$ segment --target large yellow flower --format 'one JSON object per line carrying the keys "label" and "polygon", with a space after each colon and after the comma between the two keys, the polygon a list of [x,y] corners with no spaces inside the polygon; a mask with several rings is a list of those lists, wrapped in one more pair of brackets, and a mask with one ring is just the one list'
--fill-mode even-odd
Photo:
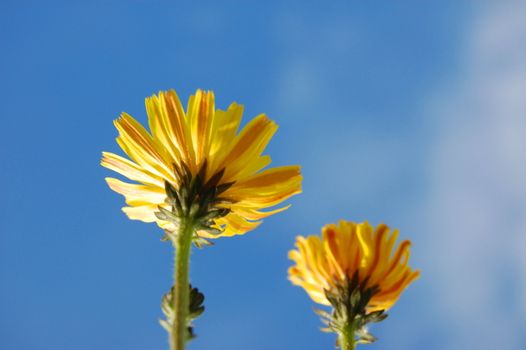
{"label": "large yellow flower", "polygon": [[[288,206],[265,212],[261,210],[278,204],[293,195],[301,192],[301,178],[299,166],[286,166],[262,170],[270,164],[270,156],[261,154],[277,129],[277,125],[263,114],[253,119],[238,133],[244,107],[233,102],[226,111],[215,109],[213,92],[198,91],[189,98],[186,113],[175,91],[171,90],[145,99],[150,133],[130,115],[123,113],[114,123],[119,132],[117,143],[131,160],[103,151],[102,165],[123,175],[137,183],[126,183],[114,178],[105,179],[112,189],[125,196],[127,205],[123,210],[129,218],[146,222],[157,222],[161,227],[170,230],[173,223],[158,219],[159,206],[171,210],[166,198],[165,181],[176,189],[182,184],[174,168],[186,169],[192,176],[203,175],[205,183],[212,179],[218,188],[222,188],[220,206],[227,210],[215,220],[213,225],[222,232],[213,236],[230,236],[247,232],[258,226],[262,218],[288,208]],[[202,237],[213,237],[207,231],[199,231]]]}
{"label": "large yellow flower", "polygon": [[389,309],[398,299],[405,288],[412,282],[419,277],[419,271],[412,270],[408,265],[410,254],[410,241],[406,240],[400,243],[397,248],[393,251],[398,235],[398,230],[391,231],[386,225],[381,224],[375,230],[366,222],[357,224],[352,222],[340,221],[338,225],[331,224],[323,227],[321,236],[298,237],[296,244],[298,250],[291,250],[288,257],[297,264],[289,269],[289,278],[293,284],[303,287],[312,299],[319,304],[333,305],[326,295],[331,294],[337,294],[341,291],[352,293],[353,291],[344,291],[349,286],[358,289],[362,292],[368,292],[365,309],[368,313],[376,311]]}

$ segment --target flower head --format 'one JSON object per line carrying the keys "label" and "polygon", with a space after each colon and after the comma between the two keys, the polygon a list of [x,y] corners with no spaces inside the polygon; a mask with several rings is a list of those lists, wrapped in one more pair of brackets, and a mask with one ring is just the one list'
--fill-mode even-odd
{"label": "flower head", "polygon": [[375,230],[366,222],[358,224],[352,222],[340,221],[339,225],[330,224],[322,228],[322,236],[297,237],[297,244],[298,250],[289,251],[289,257],[297,264],[289,269],[289,277],[293,284],[303,287],[309,295],[315,302],[325,305],[330,305],[325,293],[345,284],[357,274],[359,283],[363,289],[372,288],[376,290],[367,307],[371,311],[389,309],[397,300],[405,288],[419,276],[419,271],[414,271],[408,266],[410,241],[406,240],[401,243],[393,254],[393,249],[398,236],[397,229],[390,234],[387,225],[380,224]]}
{"label": "flower head", "polygon": [[[201,237],[211,238],[241,234],[256,228],[263,218],[288,208],[288,206],[265,212],[261,210],[278,204],[301,191],[301,174],[298,166],[285,166],[263,170],[270,164],[270,157],[262,154],[278,126],[263,114],[253,119],[239,132],[243,109],[241,105],[234,103],[225,111],[215,108],[213,92],[198,91],[189,100],[185,112],[175,91],[171,90],[146,98],[146,107],[150,132],[128,114],[124,113],[114,123],[119,132],[117,142],[129,159],[104,151],[101,165],[129,178],[135,183],[127,183],[114,178],[105,179],[111,189],[125,196],[127,206],[122,209],[129,218],[146,222],[156,222],[168,231],[173,230],[174,221],[168,219],[175,203],[178,207],[199,212],[204,223],[203,230],[197,232]],[[186,207],[195,205],[199,207],[195,209]]]}
{"label": "flower head", "polygon": [[398,230],[390,231],[389,227],[382,224],[373,229],[367,222],[359,223],[340,221],[339,225],[331,224],[322,228],[322,236],[297,237],[297,250],[291,250],[288,257],[296,263],[289,270],[289,278],[293,284],[301,286],[316,303],[333,306],[334,310],[332,315],[321,312],[330,330],[340,332],[342,328],[350,326],[362,332],[362,342],[373,341],[365,329],[366,323],[379,321],[386,317],[384,311],[392,307],[406,287],[419,277],[420,272],[411,269],[408,265],[410,254],[410,241],[406,240],[400,243],[395,250],[395,244],[398,237]]}

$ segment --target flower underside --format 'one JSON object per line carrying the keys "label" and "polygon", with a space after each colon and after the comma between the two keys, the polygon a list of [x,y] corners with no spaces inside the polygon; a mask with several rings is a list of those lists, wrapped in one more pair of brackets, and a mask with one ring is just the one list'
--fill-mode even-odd
{"label": "flower underside", "polygon": [[159,211],[155,213],[158,219],[168,222],[173,223],[173,230],[165,230],[166,235],[164,240],[170,240],[174,241],[177,239],[176,235],[181,224],[187,220],[193,223],[195,230],[192,239],[195,245],[199,247],[213,244],[209,241],[197,233],[204,232],[213,237],[219,235],[223,232],[223,228],[215,222],[225,216],[230,212],[229,208],[223,206],[235,203],[231,200],[220,196],[234,184],[234,182],[220,183],[225,171],[225,168],[213,175],[205,183],[207,162],[205,158],[204,163],[199,171],[194,177],[187,165],[182,162],[180,166],[174,165],[174,170],[179,186],[176,188],[166,180],[165,185],[165,189],[167,196],[165,203],[169,205],[171,209],[167,209],[162,206],[158,207]]}
{"label": "flower underside", "polygon": [[365,343],[372,342],[375,338],[367,332],[366,324],[386,319],[385,311],[392,307],[406,287],[419,277],[419,270],[413,270],[408,266],[410,241],[403,241],[394,250],[398,234],[397,230],[390,232],[390,228],[383,224],[374,229],[366,222],[358,224],[352,222],[340,221],[339,225],[327,225],[322,230],[322,236],[297,237],[297,250],[291,250],[288,257],[296,263],[289,270],[289,278],[293,284],[301,286],[316,303],[333,307],[332,313],[318,310],[327,326],[326,330],[341,334],[343,329],[350,329],[356,334],[358,342]]}
{"label": "flower underside", "polygon": [[351,279],[346,278],[342,283],[330,290],[325,290],[325,297],[332,307],[332,312],[330,313],[320,309],[315,309],[315,312],[321,317],[322,321],[326,326],[320,329],[325,332],[333,332],[339,334],[346,332],[346,328],[350,328],[355,332],[358,343],[371,343],[376,341],[376,337],[371,334],[368,329],[369,324],[383,321],[388,316],[385,310],[368,311],[367,307],[373,297],[379,291],[378,286],[366,287],[367,283],[360,283],[358,272],[356,271]]}
{"label": "flower underside", "polygon": [[124,113],[114,122],[120,134],[116,141],[130,159],[103,151],[102,165],[125,176],[136,183],[127,183],[114,178],[106,178],[111,189],[125,196],[127,205],[123,210],[129,218],[146,222],[155,222],[170,233],[176,231],[176,223],[171,214],[178,216],[185,205],[191,208],[194,200],[201,201],[199,215],[204,216],[205,210],[216,211],[206,220],[200,220],[205,226],[196,234],[204,239],[243,234],[257,227],[263,218],[288,208],[287,206],[265,212],[261,209],[274,207],[293,195],[300,193],[302,177],[298,166],[286,166],[267,168],[270,163],[270,156],[262,154],[278,126],[263,114],[253,119],[240,129],[243,107],[233,102],[226,111],[215,108],[214,93],[199,90],[189,100],[185,112],[175,91],[171,90],[145,99],[150,132],[128,114]]}

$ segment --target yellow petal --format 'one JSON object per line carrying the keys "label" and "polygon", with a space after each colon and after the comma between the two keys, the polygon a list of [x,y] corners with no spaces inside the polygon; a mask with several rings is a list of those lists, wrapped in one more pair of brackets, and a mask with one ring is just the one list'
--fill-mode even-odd
{"label": "yellow petal", "polygon": [[188,120],[185,114],[180,101],[175,91],[171,90],[166,93],[160,95],[161,102],[166,111],[167,121],[170,125],[170,128],[177,141],[176,145],[181,153],[182,158],[181,160],[187,164],[190,168],[194,170],[194,164],[195,154],[192,145],[190,128]]}
{"label": "yellow petal", "polygon": [[259,220],[275,214],[284,211],[288,209],[291,205],[284,206],[284,207],[269,211],[265,212],[263,212],[249,208],[240,207],[236,207],[237,206],[232,206],[232,211],[248,220]]}
{"label": "yellow petal", "polygon": [[302,179],[299,166],[288,166],[269,169],[258,174],[245,181],[239,183],[235,183],[224,195],[237,200],[239,205],[243,205],[249,207],[269,207],[275,205],[292,196],[301,192],[301,183]]}
{"label": "yellow petal", "polygon": [[158,221],[154,213],[159,210],[156,205],[142,205],[144,206],[124,207],[122,208],[123,212],[132,220],[138,220],[149,223],[149,222],[153,222]]}
{"label": "yellow petal", "polygon": [[139,202],[143,203],[144,202],[157,205],[163,203],[166,197],[166,195],[163,188],[150,186],[126,183],[117,179],[109,177],[105,179],[111,189],[118,193],[123,194],[126,198],[126,203],[132,206]]}
{"label": "yellow petal", "polygon": [[266,146],[274,134],[277,130],[277,125],[264,115],[260,115],[251,121],[250,121],[236,138],[234,146],[224,161],[222,166],[226,167],[225,176],[224,176],[226,183],[235,179],[237,175],[251,160],[260,156]]}
{"label": "yellow petal", "polygon": [[193,148],[195,152],[195,162],[197,166],[201,165],[208,154],[208,152],[210,145],[210,132],[213,121],[215,109],[214,100],[214,95],[211,91],[205,92],[198,90],[195,95],[190,97],[187,110],[187,113],[191,129]]}
{"label": "yellow petal", "polygon": [[208,152],[208,167],[209,173],[217,173],[225,166],[224,161],[229,154],[232,148],[235,144],[235,136],[241,122],[243,111],[243,106],[234,103],[229,106],[228,111],[216,110],[211,128],[211,135],[210,146]]}
{"label": "yellow petal", "polygon": [[227,237],[246,233],[254,229],[261,224],[261,221],[249,221],[238,215],[234,213],[229,213],[228,215],[216,221],[225,225],[224,231],[217,237]]}
{"label": "yellow petal", "polygon": [[107,168],[127,177],[131,180],[160,187],[165,186],[162,178],[148,171],[143,169],[138,165],[122,157],[112,153],[107,152],[103,152],[103,157],[101,161],[101,165]]}
{"label": "yellow petal", "polygon": [[182,118],[184,119],[184,115],[177,115],[177,113],[170,115],[169,114],[166,108],[166,102],[164,99],[164,93],[160,92],[158,96],[154,95],[145,99],[145,104],[148,116],[148,121],[153,138],[158,140],[160,144],[162,144],[170,155],[171,160],[178,164],[182,157],[181,151],[184,147],[185,139],[183,138],[179,139],[176,131],[173,125],[177,124],[178,120],[171,120],[171,118],[177,119]]}
{"label": "yellow petal", "polygon": [[174,162],[170,160],[162,146],[158,146],[149,134],[137,121],[127,114],[123,113],[120,118],[115,121],[115,125],[119,131],[118,143],[125,152],[131,158],[144,168],[160,177],[169,179],[174,182],[172,164]]}

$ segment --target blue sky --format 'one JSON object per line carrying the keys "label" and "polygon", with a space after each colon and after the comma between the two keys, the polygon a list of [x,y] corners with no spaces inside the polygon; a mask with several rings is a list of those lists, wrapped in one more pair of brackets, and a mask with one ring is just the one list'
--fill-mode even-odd
{"label": "blue sky", "polygon": [[174,1],[38,2],[4,0],[0,4],[0,115],[3,134],[0,140],[2,196],[0,216],[0,348],[10,350],[167,349],[167,337],[158,323],[160,297],[170,286],[172,251],[155,226],[128,220],[121,211],[123,199],[108,189],[103,179],[111,173],[99,166],[101,150],[118,152],[112,121],[124,110],[145,123],[144,97],[174,87],[184,100],[198,88],[213,89],[221,109],[236,101],[245,105],[245,121],[264,111],[281,126],[268,149],[275,165],[300,164],[304,168],[304,194],[291,199],[292,209],[267,219],[259,229],[242,237],[217,240],[215,247],[193,252],[191,279],[206,295],[206,313],[196,324],[197,338],[188,349],[333,349],[334,336],[318,332],[320,323],[305,292],[286,281],[287,255],[296,235],[318,233],[322,225],[342,219],[386,223],[401,230],[401,236],[413,240],[412,265],[422,269],[422,278],[409,288],[386,320],[372,330],[381,340],[369,349],[522,349],[526,338],[526,113],[526,7],[522,1],[440,2],[289,1],[244,2],[206,1],[191,4]]}

